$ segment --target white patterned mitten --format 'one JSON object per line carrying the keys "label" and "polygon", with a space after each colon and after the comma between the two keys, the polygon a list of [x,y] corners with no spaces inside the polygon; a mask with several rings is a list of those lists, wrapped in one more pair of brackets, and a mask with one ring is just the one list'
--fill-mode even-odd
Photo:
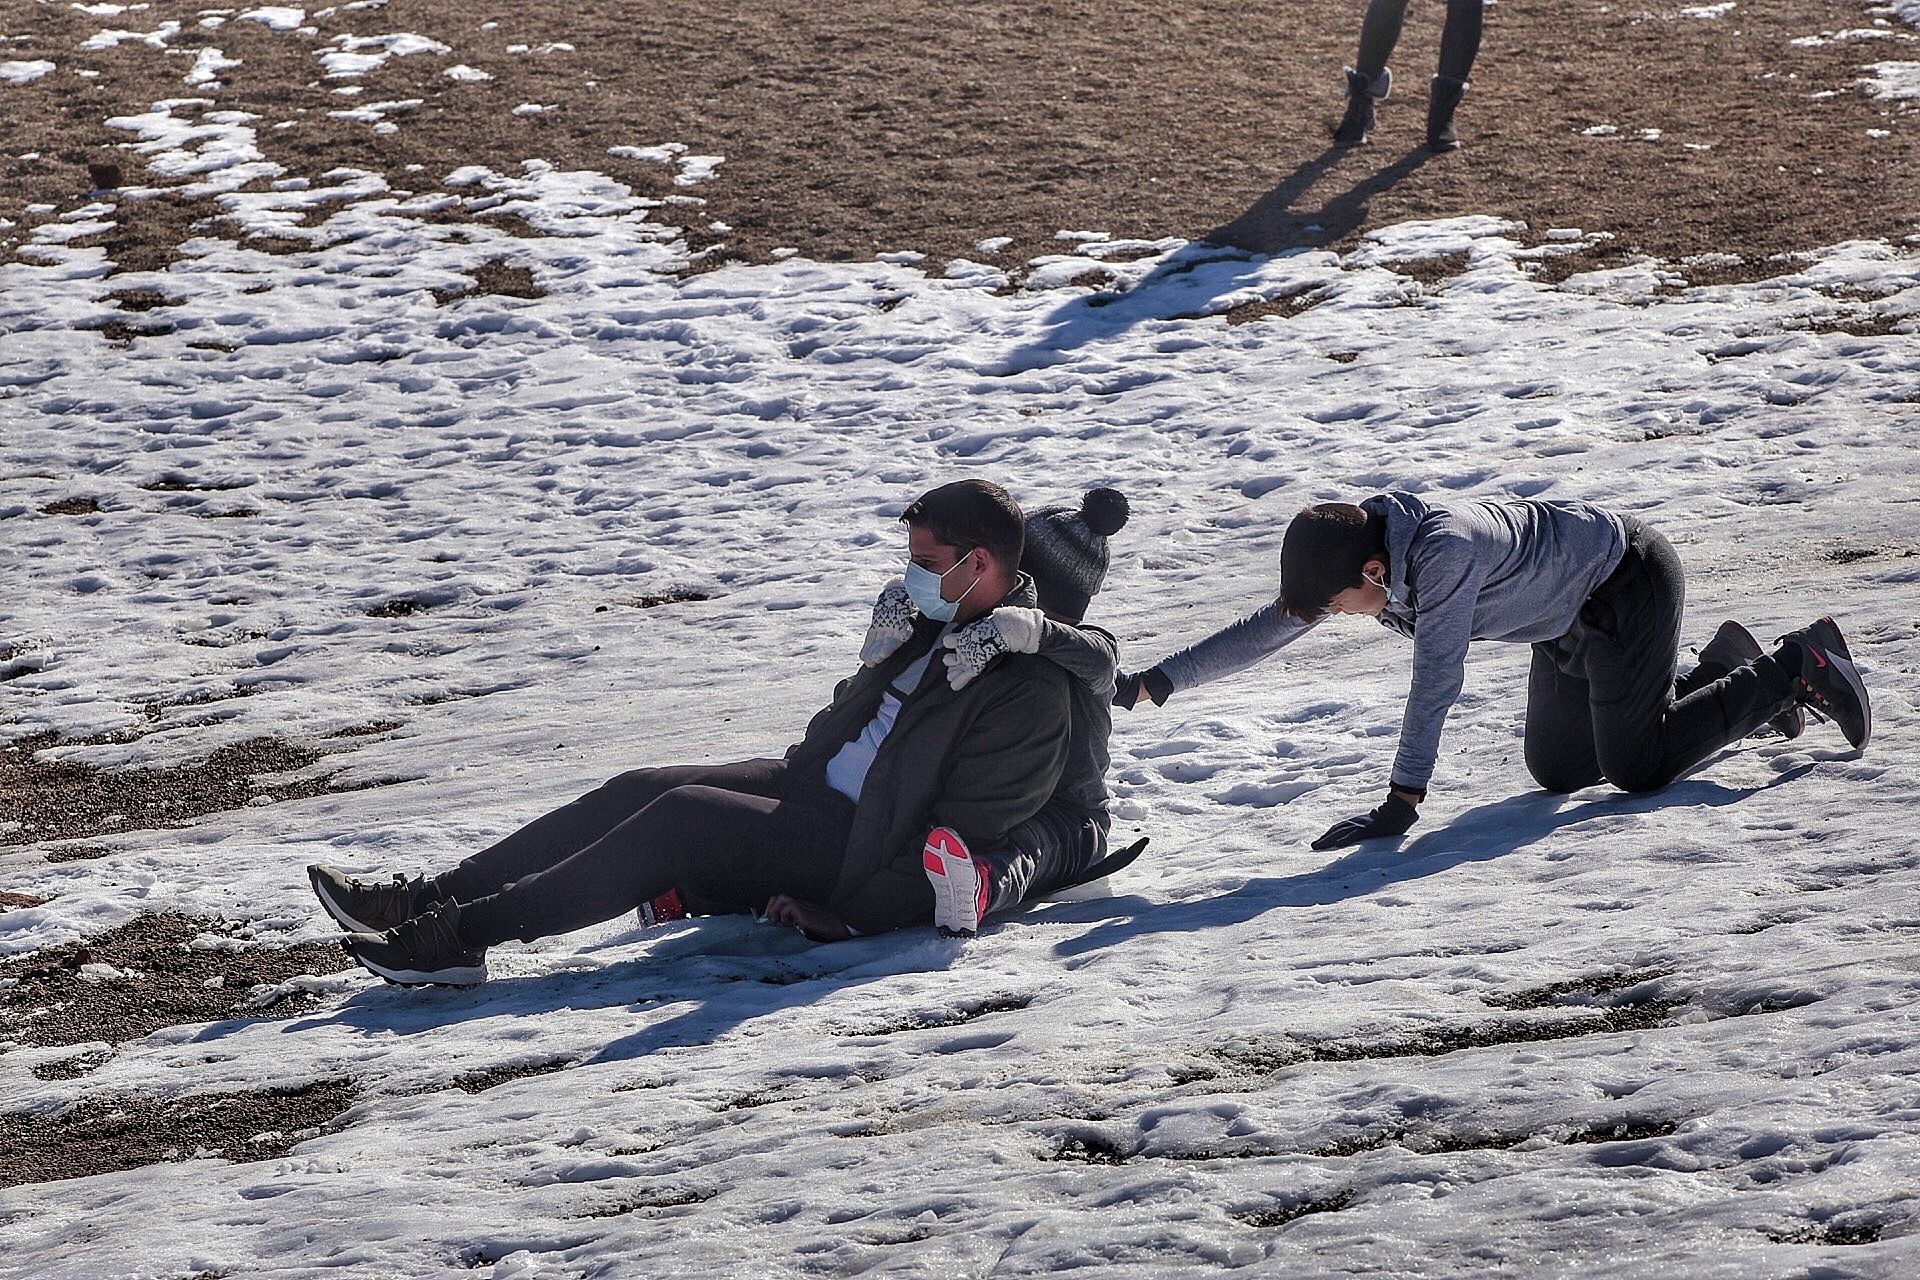
{"label": "white patterned mitten", "polygon": [[944,658],[949,683],[954,690],[962,689],[982,672],[995,657],[1004,652],[1034,653],[1038,650],[1045,615],[1038,609],[1000,608],[952,632],[943,642],[950,651]]}
{"label": "white patterned mitten", "polygon": [[904,578],[896,576],[887,583],[876,600],[870,624],[860,654],[862,665],[872,667],[881,663],[911,637],[918,614],[906,590]]}

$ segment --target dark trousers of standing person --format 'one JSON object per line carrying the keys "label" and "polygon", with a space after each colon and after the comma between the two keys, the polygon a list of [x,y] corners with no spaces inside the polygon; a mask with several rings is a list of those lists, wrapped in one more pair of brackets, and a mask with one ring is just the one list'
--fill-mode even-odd
{"label": "dark trousers of standing person", "polygon": [[1628,517],[1628,545],[1621,563],[1584,604],[1573,627],[1560,639],[1534,644],[1523,751],[1529,772],[1546,790],[1565,793],[1606,781],[1629,792],[1661,788],[1717,750],[1744,737],[1795,702],[1791,676],[1767,655],[1715,679],[1675,680],[1684,601],[1684,576],[1676,551],[1658,531]]}
{"label": "dark trousers of standing person", "polygon": [[[1481,42],[1484,20],[1484,0],[1448,0],[1437,73],[1441,76],[1464,81],[1468,79]],[[1409,0],[1370,0],[1363,21],[1355,69],[1370,78],[1377,77],[1385,67],[1400,37]]]}
{"label": "dark trousers of standing person", "polygon": [[1074,805],[1048,805],[1031,818],[1017,825],[1009,835],[1007,847],[978,856],[987,871],[989,884],[987,915],[1081,882],[1086,871],[1106,855],[1106,824]]}
{"label": "dark trousers of standing person", "polygon": [[460,903],[459,935],[468,946],[486,947],[514,938],[526,941],[580,929],[618,916],[674,888],[716,912],[759,910],[777,893],[817,902],[828,898],[840,872],[855,804],[826,785],[824,778],[796,778],[783,760],[760,759],[719,765],[642,769],[623,774],[471,857],[429,882],[428,898]]}

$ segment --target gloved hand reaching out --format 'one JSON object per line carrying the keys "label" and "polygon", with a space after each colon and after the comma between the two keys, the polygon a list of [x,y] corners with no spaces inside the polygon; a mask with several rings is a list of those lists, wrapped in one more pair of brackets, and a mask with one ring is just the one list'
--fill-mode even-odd
{"label": "gloved hand reaching out", "polygon": [[1124,709],[1133,709],[1143,696],[1150,699],[1156,706],[1163,706],[1174,690],[1171,682],[1157,666],[1140,673],[1116,672],[1113,704]]}
{"label": "gloved hand reaching out", "polygon": [[1039,609],[1002,607],[967,624],[948,635],[943,643],[951,651],[943,657],[949,682],[954,690],[962,689],[982,672],[995,657],[1006,652],[1037,653],[1045,616]]}
{"label": "gloved hand reaching out", "polygon": [[1394,791],[1390,791],[1388,797],[1369,813],[1339,822],[1311,844],[1313,850],[1325,850],[1347,846],[1369,838],[1398,836],[1404,834],[1417,820],[1418,813],[1416,805]]}
{"label": "gloved hand reaching out", "polygon": [[919,616],[908,595],[903,577],[896,576],[885,585],[875,603],[871,621],[860,654],[862,665],[872,667],[881,663],[912,636],[914,624]]}

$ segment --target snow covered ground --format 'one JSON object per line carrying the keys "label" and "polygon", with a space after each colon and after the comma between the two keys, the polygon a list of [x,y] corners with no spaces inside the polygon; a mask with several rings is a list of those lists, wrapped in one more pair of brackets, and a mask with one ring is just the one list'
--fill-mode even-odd
{"label": "snow covered ground", "polygon": [[[1920,469],[1912,446],[1919,364],[1920,250],[1842,242],[1757,285],[1678,290],[1656,262],[1542,285],[1527,267],[1592,237],[1571,227],[1532,250],[1493,217],[1391,227],[1354,252],[1265,259],[1198,246],[1073,236],[1014,293],[990,251],[935,278],[908,261],[826,266],[799,259],[678,278],[688,205],[643,201],[596,173],[458,171],[409,194],[348,170],[329,188],[234,194],[259,163],[246,122],[182,101],[127,123],[257,227],[318,208],[305,251],[271,254],[207,238],[169,272],[106,278],[104,251],[69,244],[135,206],[106,200],[42,230],[32,264],[0,267],[0,519],[7,533],[7,735],[146,729],[145,701],[252,693],[168,710],[146,737],[59,752],[102,767],[182,761],[264,734],[310,737],[396,720],[349,755],[341,780],[412,781],[112,836],[107,859],[45,864],[31,846],[0,856],[5,888],[50,900],[0,915],[0,954],[22,954],[165,909],[250,922],[273,943],[325,938],[301,868],[437,868],[623,768],[776,751],[853,666],[870,598],[903,558],[898,510],[932,483],[979,474],[1037,506],[1111,483],[1134,502],[1094,616],[1139,667],[1272,598],[1282,525],[1303,504],[1404,485],[1435,497],[1582,496],[1648,517],[1689,563],[1695,643],[1731,615],[1768,637],[1831,610],[1843,621],[1875,698],[1875,741],[1857,756],[1830,727],[1728,753],[1656,797],[1539,794],[1518,761],[1525,647],[1477,649],[1421,823],[1401,846],[1318,855],[1306,842],[1383,787],[1406,686],[1404,645],[1370,624],[1324,628],[1271,663],[1115,725],[1116,834],[1154,842],[1108,897],[1031,908],[965,943],[914,931],[830,946],[738,919],[638,932],[627,923],[493,953],[494,982],[471,992],[398,991],[353,972],[301,981],[325,997],[313,1013],[159,1031],[73,1081],[32,1074],[73,1048],[0,1055],[0,1112],[50,1112],[79,1100],[353,1082],[361,1094],[339,1129],[272,1161],[200,1159],[5,1192],[0,1276],[1202,1275],[1911,1276],[1920,1266],[1920,892],[1913,734],[1920,691]],[[131,288],[167,294],[129,345],[83,330],[129,319],[102,295]],[[498,260],[531,270],[535,298],[457,291]],[[453,204],[523,213],[545,237],[433,218]],[[694,181],[718,159],[635,138]],[[456,1079],[539,1065],[555,1069],[471,1094]],[[1232,325],[1223,312],[1285,298],[1283,314]],[[1119,288],[1069,283],[1104,262]],[[87,497],[97,514],[42,512]]]}

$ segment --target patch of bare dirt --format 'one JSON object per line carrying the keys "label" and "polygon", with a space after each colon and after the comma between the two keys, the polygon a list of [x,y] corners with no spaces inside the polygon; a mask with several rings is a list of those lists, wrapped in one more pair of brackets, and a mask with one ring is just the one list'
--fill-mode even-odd
{"label": "patch of bare dirt", "polygon": [[460,289],[432,291],[439,305],[445,306],[464,298],[479,295],[491,295],[530,299],[546,297],[546,290],[536,284],[530,268],[513,264],[504,259],[493,259],[479,265],[471,272],[472,282],[470,286]]}
{"label": "patch of bare dirt", "polygon": [[300,974],[329,974],[351,967],[338,946],[328,942],[277,946],[254,944],[245,925],[162,913],[142,916],[96,937],[0,961],[0,977],[10,981],[0,992],[0,1040],[41,1047],[134,1040],[166,1026],[223,1021],[246,1016],[286,1016],[311,1006],[311,998],[296,995],[259,1008],[253,1004],[255,985],[278,985]]}
{"label": "patch of bare dirt", "polygon": [[883,1024],[841,1031],[841,1035],[861,1037],[890,1035],[906,1032],[957,1027],[994,1014],[1021,1010],[1029,1006],[1034,997],[1024,994],[1007,994],[957,1001],[949,1008],[933,1013],[915,1014]]}
{"label": "patch of bare dirt", "polygon": [[1292,318],[1311,309],[1324,299],[1320,292],[1312,290],[1237,306],[1220,313],[1230,326],[1243,325],[1271,317]]}
{"label": "patch of bare dirt", "polygon": [[91,497],[73,497],[56,500],[41,507],[41,513],[48,515],[77,515],[96,514],[103,510],[98,500]]}
{"label": "patch of bare dirt", "polygon": [[44,856],[49,863],[90,860],[111,855],[114,851],[111,847],[80,843],[54,846],[46,851]]}
{"label": "patch of bare dirt", "polygon": [[1213,1051],[1241,1071],[1270,1071],[1299,1062],[1346,1062],[1390,1058],[1443,1056],[1466,1049],[1495,1047],[1647,1029],[1668,1025],[1673,1011],[1687,1002],[1683,1000],[1651,999],[1641,1002],[1594,1009],[1568,1018],[1545,1021],[1498,1019],[1427,1028],[1401,1035],[1333,1040],[1285,1040],[1272,1045],[1232,1045]]}
{"label": "patch of bare dirt", "polygon": [[452,1082],[452,1086],[470,1094],[477,1094],[513,1081],[557,1073],[573,1067],[578,1060],[574,1058],[557,1058],[544,1061],[516,1065],[495,1067],[457,1077]]}
{"label": "patch of bare dirt", "polygon": [[1469,255],[1465,250],[1453,253],[1424,258],[1400,260],[1384,263],[1386,269],[1428,286],[1438,285],[1461,274],[1468,268]]}
{"label": "patch of bare dirt", "polygon": [[1348,1190],[1334,1196],[1316,1200],[1307,1200],[1236,1212],[1232,1215],[1250,1226],[1258,1228],[1282,1226],[1306,1216],[1320,1213],[1337,1212],[1351,1205],[1356,1197],[1354,1191]]}
{"label": "patch of bare dirt", "polygon": [[216,1156],[234,1162],[281,1157],[299,1143],[323,1133],[354,1103],[354,1087],[345,1082],[320,1082],[298,1088],[196,1095],[165,1101],[135,1094],[86,1099],[50,1116],[15,1113],[0,1116],[0,1187],[62,1180],[142,1167],[155,1163]]}
{"label": "patch of bare dirt", "polygon": [[701,1204],[716,1197],[720,1192],[719,1188],[700,1187],[696,1188],[672,1188],[630,1196],[576,1215],[585,1218],[608,1218],[656,1210],[681,1208]]}
{"label": "patch of bare dirt", "polygon": [[1482,997],[1484,1003],[1507,1010],[1531,1010],[1585,1002],[1669,976],[1669,972],[1662,970],[1629,970],[1605,972],[1508,992],[1490,993]]}
{"label": "patch of bare dirt", "polygon": [[[263,777],[306,769],[329,754],[316,746],[275,738],[260,738],[222,748],[200,761],[188,764],[108,771],[75,762],[40,759],[38,754],[53,746],[90,745],[127,741],[139,735],[108,735],[100,738],[66,739],[43,733],[0,747],[0,846],[85,838],[105,833],[179,826],[205,815],[260,803],[301,799],[337,790],[326,775],[293,780]],[[147,709],[150,720],[158,717],[157,709],[178,703],[154,703]],[[355,790],[400,781],[394,779],[357,785]]]}
{"label": "patch of bare dirt", "polygon": [[[711,595],[704,591],[688,588],[621,598],[614,602],[619,606],[643,609],[650,609],[678,603],[701,602],[711,599]],[[595,606],[595,612],[605,612],[614,607],[610,605]]]}
{"label": "patch of bare dirt", "polygon": [[[22,13],[10,56],[48,58],[61,70],[8,91],[9,119],[0,123],[0,184],[16,227],[0,230],[0,259],[10,256],[37,224],[155,177],[110,118],[145,110],[153,101],[210,96],[218,109],[258,113],[257,144],[288,176],[313,178],[343,166],[381,173],[398,191],[433,191],[452,168],[480,163],[506,173],[533,158],[619,177],[643,198],[688,198],[668,165],[608,155],[609,147],[682,143],[727,158],[689,203],[663,203],[656,219],[684,228],[704,263],[767,259],[777,247],[834,260],[918,248],[937,262],[964,255],[986,236],[1012,236],[997,262],[1059,251],[1061,228],[1107,230],[1117,236],[1203,238],[1269,253],[1308,245],[1346,245],[1373,226],[1414,218],[1491,213],[1550,227],[1613,231],[1617,254],[1650,254],[1674,263],[1704,251],[1732,259],[1702,265],[1701,281],[1779,272],[1783,255],[1852,236],[1900,238],[1918,229],[1920,117],[1912,105],[1871,99],[1856,84],[1884,42],[1794,40],[1864,25],[1861,0],[1775,0],[1709,20],[1602,0],[1509,0],[1491,10],[1473,85],[1459,116],[1465,149],[1439,158],[1420,147],[1442,6],[1415,4],[1395,62],[1398,86],[1372,144],[1347,152],[1329,146],[1362,7],[1353,0],[983,0],[960,7],[921,0],[848,0],[831,6],[581,0],[490,11],[485,29],[461,0],[399,0],[373,18],[342,5],[309,13],[312,37],[230,20],[216,30],[199,27],[200,5],[152,0],[140,18],[183,28],[165,51],[132,40],[102,51],[79,48],[105,24],[67,5],[36,5]],[[192,234],[233,233],[212,202],[173,193],[121,205],[117,225],[99,240],[124,271],[164,267]],[[400,28],[440,40],[453,51],[396,58],[352,81],[327,79],[316,57],[337,36]],[[192,90],[182,82],[198,48],[217,47],[241,64],[222,73],[222,87]],[[419,99],[393,118],[397,131],[328,114],[363,101]],[[482,83],[449,80],[455,61],[485,69]]]}
{"label": "patch of bare dirt", "polygon": [[1838,1215],[1829,1221],[1789,1228],[1766,1231],[1767,1237],[1777,1243],[1844,1247],[1878,1242],[1888,1225],[1865,1214]]}

